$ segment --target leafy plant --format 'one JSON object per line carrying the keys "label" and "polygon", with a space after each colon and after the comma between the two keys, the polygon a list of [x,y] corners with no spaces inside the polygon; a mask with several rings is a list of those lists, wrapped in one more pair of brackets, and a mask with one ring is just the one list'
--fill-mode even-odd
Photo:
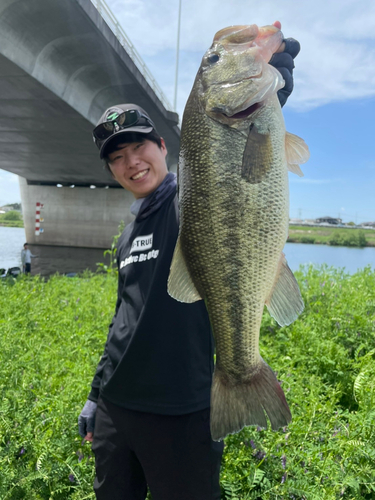
{"label": "leafy plant", "polygon": [[[353,275],[324,266],[319,269],[307,267],[296,273],[305,304],[305,312],[289,327],[280,328],[265,310],[260,337],[262,356],[276,372],[292,411],[293,419],[289,426],[277,432],[250,427],[226,438],[221,475],[222,499],[240,500],[323,499],[375,499],[375,272],[368,267]],[[94,460],[90,445],[83,443],[78,434],[77,419],[89,391],[89,385],[103,349],[116,298],[116,277],[114,273],[84,274],[75,278],[54,275],[48,282],[36,277],[20,277],[11,286],[4,282],[0,289],[0,498],[4,500],[95,499],[92,487],[94,476]]]}
{"label": "leafy plant", "polygon": [[366,237],[364,231],[360,231],[356,232],[351,231],[344,233],[334,233],[329,241],[330,245],[352,246],[355,247],[365,247],[367,243]]}
{"label": "leafy plant", "polygon": [[110,274],[117,274],[117,262],[116,257],[118,240],[122,233],[124,229],[125,225],[124,221],[121,221],[118,227],[118,234],[114,236],[111,244],[111,248],[104,251],[103,256],[109,258],[109,264],[101,263],[97,263],[98,271],[102,271],[106,272]]}

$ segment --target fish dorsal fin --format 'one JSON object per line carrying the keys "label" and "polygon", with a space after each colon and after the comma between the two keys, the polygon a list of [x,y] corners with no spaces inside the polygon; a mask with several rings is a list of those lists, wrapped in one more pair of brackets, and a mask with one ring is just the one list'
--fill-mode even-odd
{"label": "fish dorsal fin", "polygon": [[255,125],[252,125],[250,129],[243,156],[241,173],[242,177],[252,184],[258,184],[264,179],[271,166],[270,158],[272,154],[272,148],[270,134],[263,134],[259,133]]}
{"label": "fish dorsal fin", "polygon": [[307,145],[304,140],[297,136],[286,131],[285,142],[285,146],[287,165],[288,170],[296,174],[301,177],[304,175],[299,166],[299,164],[306,163],[310,156],[310,153]]}
{"label": "fish dorsal fin", "polygon": [[168,279],[168,292],[171,297],[178,301],[188,303],[192,303],[202,299],[192,280],[189,272],[181,249],[180,237],[179,235],[176,245],[173,256]]}
{"label": "fish dorsal fin", "polygon": [[277,273],[273,288],[269,296],[266,301],[266,305],[270,314],[277,322],[281,326],[285,326],[291,324],[299,315],[304,310],[304,305],[298,284],[291,270],[288,265],[283,252],[280,259]]}

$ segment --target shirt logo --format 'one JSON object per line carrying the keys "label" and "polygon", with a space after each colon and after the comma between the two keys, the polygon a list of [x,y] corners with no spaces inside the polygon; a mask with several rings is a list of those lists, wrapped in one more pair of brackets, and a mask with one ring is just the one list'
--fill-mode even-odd
{"label": "shirt logo", "polygon": [[153,244],[153,234],[149,234],[151,235],[141,236],[135,238],[132,244],[130,251],[130,253],[144,251],[152,248]]}

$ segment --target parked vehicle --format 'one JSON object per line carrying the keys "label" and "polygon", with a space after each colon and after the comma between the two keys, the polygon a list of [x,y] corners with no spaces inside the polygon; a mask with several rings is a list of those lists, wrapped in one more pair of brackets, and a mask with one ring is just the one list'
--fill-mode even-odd
{"label": "parked vehicle", "polygon": [[7,270],[4,268],[0,268],[0,278],[6,278],[10,277],[17,278],[18,275],[21,274],[21,268],[19,267],[12,267]]}
{"label": "parked vehicle", "polygon": [[20,273],[21,275],[21,268],[19,267],[11,267],[13,268],[9,268],[7,272],[7,276],[17,277]]}

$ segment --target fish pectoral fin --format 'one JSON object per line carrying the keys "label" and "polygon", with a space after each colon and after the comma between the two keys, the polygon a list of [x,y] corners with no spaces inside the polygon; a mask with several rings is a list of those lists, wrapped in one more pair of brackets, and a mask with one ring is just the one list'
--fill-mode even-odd
{"label": "fish pectoral fin", "polygon": [[202,299],[194,284],[187,267],[181,248],[180,237],[178,237],[171,264],[168,280],[168,285],[167,289],[170,296],[179,302],[192,303]]}
{"label": "fish pectoral fin", "polygon": [[309,149],[307,145],[304,140],[297,136],[286,131],[285,142],[285,150],[286,154],[287,166],[288,170],[296,174],[301,177],[304,175],[298,164],[304,164],[309,159],[310,155]]}
{"label": "fish pectoral fin", "polygon": [[271,166],[272,148],[270,134],[263,134],[259,133],[255,126],[252,125],[248,136],[243,156],[242,163],[241,176],[252,184],[257,184],[263,181]]}
{"label": "fish pectoral fin", "polygon": [[304,305],[298,284],[291,270],[288,265],[284,254],[282,253],[279,264],[277,276],[272,290],[265,303],[271,316],[275,319],[280,326],[285,326],[291,324],[299,315],[304,310]]}

